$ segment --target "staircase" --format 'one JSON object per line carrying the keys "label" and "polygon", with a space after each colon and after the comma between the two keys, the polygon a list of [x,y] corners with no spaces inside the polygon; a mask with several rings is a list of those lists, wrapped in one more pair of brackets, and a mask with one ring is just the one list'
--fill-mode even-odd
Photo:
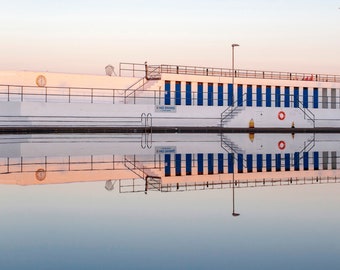
{"label": "staircase", "polygon": [[242,154],[246,152],[245,151],[230,139],[230,138],[223,134],[221,134],[221,146],[226,152],[231,153],[237,154],[242,153]]}
{"label": "staircase", "polygon": [[221,114],[221,127],[223,127],[227,124],[232,120],[238,116],[241,112],[245,110],[245,105],[244,105],[246,101],[246,94],[243,94],[242,98],[243,100],[243,106],[238,106],[238,102],[237,100],[230,106],[225,109]]}
{"label": "staircase", "polygon": [[158,179],[159,182],[161,178],[161,171],[157,168],[153,168],[147,167],[143,164],[139,162],[132,157],[125,156],[124,159],[124,166],[132,172],[141,179],[142,179],[150,181],[152,178],[153,180]]}
{"label": "staircase", "polygon": [[149,80],[160,80],[161,78],[161,66],[146,66],[146,79]]}
{"label": "staircase", "polygon": [[313,126],[314,129],[315,127],[315,117],[314,113],[307,108],[304,108],[303,106],[303,102],[302,104],[300,100],[299,102],[299,107],[298,107],[302,112],[304,116],[304,120],[305,118],[306,120],[311,122]]}
{"label": "staircase", "polygon": [[159,83],[159,79],[154,78],[152,79],[147,79],[144,77],[143,77],[125,90],[124,100],[124,104],[128,103],[131,100],[133,100],[133,104],[136,104],[136,97],[137,97],[139,92],[144,90],[147,89],[153,89],[155,85],[156,85]]}
{"label": "staircase", "polygon": [[[233,153],[234,159],[234,164],[237,164],[238,160],[238,154],[244,154],[245,152],[242,148],[232,141],[230,138],[223,134],[221,134],[221,146],[225,151],[229,153]],[[243,160],[243,167],[246,168],[246,167],[244,164],[246,164],[246,159],[244,156]]]}

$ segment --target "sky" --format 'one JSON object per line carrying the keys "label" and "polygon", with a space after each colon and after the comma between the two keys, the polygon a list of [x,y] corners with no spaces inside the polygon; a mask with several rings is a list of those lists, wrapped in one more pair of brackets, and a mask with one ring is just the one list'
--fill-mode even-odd
{"label": "sky", "polygon": [[104,74],[104,67],[109,64],[113,65],[117,72],[120,62],[159,64],[190,65],[212,67],[231,67],[231,43],[237,43],[241,45],[235,49],[235,67],[241,69],[273,71],[308,72],[326,74],[340,74],[340,0],[208,0],[147,0],[60,0],[56,1],[38,0],[0,0],[0,70],[20,70],[49,71],[75,73]]}

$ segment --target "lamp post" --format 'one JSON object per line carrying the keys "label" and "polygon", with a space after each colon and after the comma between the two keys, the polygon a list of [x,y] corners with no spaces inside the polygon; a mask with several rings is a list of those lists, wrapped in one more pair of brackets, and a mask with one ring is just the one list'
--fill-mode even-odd
{"label": "lamp post", "polygon": [[232,208],[232,216],[236,217],[240,215],[240,214],[235,212],[235,175],[234,177],[235,173],[234,158],[233,156],[233,166],[232,181],[232,200],[233,198],[232,206],[233,210]]}
{"label": "lamp post", "polygon": [[234,81],[235,75],[234,60],[234,48],[240,46],[239,44],[233,44],[231,45],[232,47],[232,80],[233,90],[234,88]]}

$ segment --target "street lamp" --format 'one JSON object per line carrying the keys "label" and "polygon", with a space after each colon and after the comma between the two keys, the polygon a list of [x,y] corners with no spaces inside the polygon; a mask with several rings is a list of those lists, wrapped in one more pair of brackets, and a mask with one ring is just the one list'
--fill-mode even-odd
{"label": "street lamp", "polygon": [[[235,181],[233,178],[233,189],[232,187],[233,195],[233,203],[232,216],[233,216],[235,217],[240,215],[240,214],[235,212]],[[233,175],[234,177],[234,174]]]}
{"label": "street lamp", "polygon": [[231,45],[232,47],[232,80],[233,90],[234,88],[234,81],[235,75],[234,60],[234,48],[240,46],[239,44],[233,44]]}
{"label": "street lamp", "polygon": [[233,199],[232,204],[232,216],[234,216],[235,217],[240,215],[240,214],[235,212],[235,172],[234,159],[234,155],[232,156],[233,160],[232,164],[233,168],[232,179],[232,201]]}

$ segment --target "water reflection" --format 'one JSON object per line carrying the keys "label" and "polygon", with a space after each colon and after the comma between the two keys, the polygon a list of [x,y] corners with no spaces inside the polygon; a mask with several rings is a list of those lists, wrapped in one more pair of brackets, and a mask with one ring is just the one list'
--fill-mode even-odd
{"label": "water reflection", "polygon": [[247,134],[161,134],[145,135],[134,134],[68,135],[33,135],[1,136],[0,147],[0,210],[1,224],[0,264],[3,269],[124,269],[309,269],[336,268],[339,264],[340,218],[338,207],[340,202],[338,181],[339,163],[339,140],[336,134],[297,134],[293,137],[289,134],[255,134],[251,137]]}
{"label": "water reflection", "polygon": [[179,134],[98,134],[94,135],[21,135],[1,136],[0,179],[1,184],[32,185],[58,184],[62,183],[103,181],[106,191],[116,190],[120,193],[174,192],[219,189],[232,189],[232,216],[240,216],[235,210],[235,189],[255,187],[338,183],[340,142],[335,134],[265,134]]}

